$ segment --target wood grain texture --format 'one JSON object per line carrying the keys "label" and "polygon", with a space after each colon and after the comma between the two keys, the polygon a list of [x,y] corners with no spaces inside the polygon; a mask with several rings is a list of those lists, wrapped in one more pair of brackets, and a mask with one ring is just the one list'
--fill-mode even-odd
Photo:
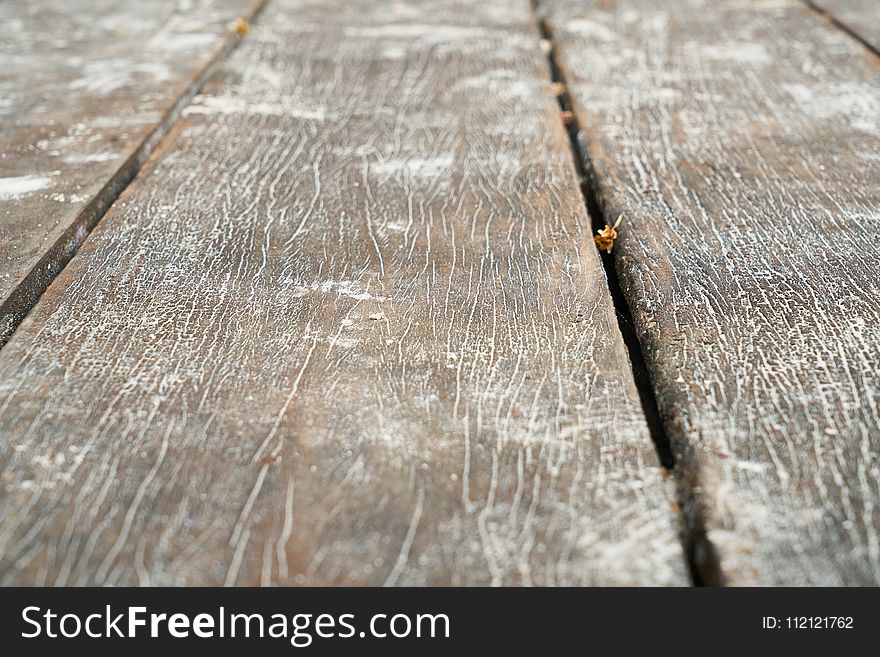
{"label": "wood grain texture", "polygon": [[807,0],[808,4],[825,13],[846,28],[851,31],[877,52],[880,52],[880,3],[876,0]]}
{"label": "wood grain texture", "polygon": [[880,278],[880,69],[871,53],[796,2],[686,1],[671,3],[629,0],[580,3],[560,1],[542,2],[559,46],[559,53],[583,126],[584,148],[591,158],[599,196],[608,217],[626,216],[616,256],[625,294],[632,309],[668,433],[676,450],[694,527],[704,529],[722,581],[731,584],[877,584],[880,580]]}
{"label": "wood grain texture", "polygon": [[190,2],[161,0],[30,0],[26,2],[0,2],[0,23],[4,32],[0,48],[0,346],[149,155],[210,63],[234,40],[228,25],[236,16],[252,14],[257,0],[198,0]]}
{"label": "wood grain texture", "polygon": [[276,1],[187,111],[171,142],[142,171],[0,353],[0,420],[6,429],[0,455],[5,485],[0,518],[0,580],[8,584],[687,584],[671,496],[647,431],[587,218],[535,24],[526,1],[349,3]]}

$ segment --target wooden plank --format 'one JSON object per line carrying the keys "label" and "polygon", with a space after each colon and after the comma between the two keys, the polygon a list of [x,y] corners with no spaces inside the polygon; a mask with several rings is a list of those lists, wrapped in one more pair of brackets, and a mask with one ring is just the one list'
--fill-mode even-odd
{"label": "wooden plank", "polygon": [[666,429],[678,454],[679,473],[692,498],[687,508],[706,569],[729,584],[875,584],[880,582],[880,382],[880,287],[880,65],[856,41],[820,21],[799,3],[684,0],[676,3],[624,0],[586,4],[561,0],[542,3],[557,42],[606,216],[625,218],[615,260],[654,382]]}
{"label": "wooden plank", "polygon": [[0,578],[4,583],[93,584],[686,584],[687,576],[666,480],[650,440],[592,237],[537,31],[527,3],[412,2],[376,5],[279,0],[268,5],[264,17],[184,115],[168,148],[146,166],[0,353],[0,420],[6,429],[0,457],[7,486],[0,514]]}
{"label": "wooden plank", "polygon": [[128,3],[115,0],[39,0],[27,2],[0,2],[0,23],[4,26],[0,49],[0,346],[146,159],[204,73],[207,65],[233,41],[228,24],[238,16],[251,14],[258,3],[254,0],[216,0],[192,3],[143,0]]}
{"label": "wooden plank", "polygon": [[850,31],[876,52],[880,53],[880,3],[875,0],[807,0],[808,4],[823,12],[845,29]]}

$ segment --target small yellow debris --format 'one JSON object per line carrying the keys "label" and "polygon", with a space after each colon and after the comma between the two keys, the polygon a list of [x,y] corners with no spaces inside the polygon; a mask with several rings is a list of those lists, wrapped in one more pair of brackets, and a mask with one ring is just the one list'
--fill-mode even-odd
{"label": "small yellow debris", "polygon": [[552,44],[550,40],[546,39],[541,39],[539,43],[541,49],[543,53],[548,54],[552,51]]}
{"label": "small yellow debris", "polygon": [[563,96],[566,92],[566,87],[564,83],[560,82],[554,82],[553,85],[553,91],[556,96]]}
{"label": "small yellow debris", "polygon": [[383,312],[379,312],[371,314],[368,317],[369,320],[378,321],[386,319],[386,317]]}
{"label": "small yellow debris", "polygon": [[247,35],[249,31],[249,24],[247,19],[243,17],[239,17],[232,22],[230,26],[230,30],[238,36],[243,37]]}
{"label": "small yellow debris", "polygon": [[824,429],[824,433],[829,436],[836,436],[838,435],[838,431],[834,428],[829,426]]}
{"label": "small yellow debris", "polygon": [[594,238],[597,248],[601,251],[611,253],[618,235],[617,227],[620,225],[623,219],[622,214],[612,226],[606,225],[604,229],[597,231],[597,234]]}

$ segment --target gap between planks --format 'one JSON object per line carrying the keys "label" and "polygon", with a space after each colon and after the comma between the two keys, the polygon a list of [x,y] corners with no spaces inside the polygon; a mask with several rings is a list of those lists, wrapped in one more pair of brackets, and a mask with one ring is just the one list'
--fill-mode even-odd
{"label": "gap between planks", "polygon": [[843,20],[838,19],[831,10],[818,5],[812,0],[800,0],[804,5],[833,26],[858,42],[874,55],[880,58],[880,44],[874,44],[860,34]]}
{"label": "gap between planks", "polygon": [[[606,577],[608,568],[601,566],[606,552],[625,567],[619,576],[630,578],[637,573],[639,564],[646,561],[645,573],[649,572],[653,580],[671,583],[688,582],[684,572],[685,561],[678,544],[676,530],[679,528],[670,516],[666,529],[666,501],[654,491],[645,491],[641,480],[631,484],[632,476],[645,470],[646,481],[659,490],[666,487],[651,471],[656,457],[648,443],[649,433],[643,429],[637,406],[629,402],[635,397],[632,383],[627,381],[630,367],[612,329],[618,323],[610,317],[613,307],[605,295],[605,286],[568,283],[572,276],[561,276],[571,268],[565,268],[569,260],[592,276],[599,273],[597,255],[591,252],[595,248],[589,234],[589,223],[583,210],[583,200],[574,184],[574,162],[570,159],[568,140],[558,121],[556,102],[549,94],[540,103],[526,94],[523,100],[506,99],[487,119],[491,121],[499,112],[525,107],[542,121],[528,120],[516,124],[535,125],[544,132],[534,141],[535,186],[526,188],[529,204],[540,209],[552,200],[554,208],[559,207],[560,198],[566,203],[558,213],[535,213],[553,221],[563,221],[561,228],[566,232],[558,237],[551,235],[552,242],[545,235],[549,235],[541,226],[527,225],[525,252],[519,248],[523,237],[513,245],[518,249],[502,255],[515,264],[514,257],[523,257],[521,253],[532,253],[524,262],[541,268],[529,277],[539,283],[547,283],[540,291],[543,304],[556,301],[553,317],[542,322],[560,336],[551,343],[531,328],[549,312],[542,305],[526,311],[520,306],[519,296],[509,296],[512,310],[508,323],[511,331],[520,323],[525,327],[522,350],[510,352],[498,361],[508,370],[513,369],[511,376],[519,382],[512,403],[519,419],[519,404],[530,403],[525,409],[550,404],[550,411],[559,407],[553,390],[544,393],[543,378],[531,379],[528,372],[523,373],[520,360],[524,358],[542,375],[545,362],[556,368],[554,359],[566,353],[564,329],[582,340],[575,344],[579,351],[568,350],[574,357],[566,361],[565,381],[551,369],[548,375],[560,381],[560,394],[564,393],[566,406],[569,398],[583,399],[586,405],[582,415],[572,415],[571,418],[548,424],[543,432],[530,420],[515,423],[514,430],[527,430],[527,435],[545,435],[567,439],[570,434],[583,436],[575,445],[584,452],[570,456],[567,453],[556,454],[555,442],[548,442],[540,453],[543,462],[552,459],[552,477],[532,480],[534,485],[524,487],[522,499],[530,502],[520,504],[521,495],[512,489],[519,475],[511,467],[512,448],[517,447],[513,439],[520,439],[519,432],[507,435],[507,420],[500,425],[497,436],[503,440],[497,453],[471,449],[487,445],[495,450],[498,442],[480,422],[484,391],[495,395],[495,376],[488,381],[477,380],[472,386],[466,386],[464,396],[460,395],[462,362],[477,362],[474,357],[483,351],[482,341],[473,345],[447,340],[445,360],[443,354],[435,358],[435,334],[442,337],[445,320],[437,324],[439,328],[429,327],[421,343],[415,341],[408,324],[420,322],[427,327],[429,313],[416,313],[407,317],[411,308],[419,309],[414,303],[381,306],[390,311],[383,324],[369,325],[374,316],[363,317],[363,310],[353,319],[350,318],[356,308],[348,295],[339,296],[334,300],[319,287],[311,285],[297,294],[288,286],[266,285],[277,281],[289,265],[295,275],[289,282],[309,283],[308,259],[311,253],[320,257],[320,251],[328,239],[331,246],[335,230],[346,242],[364,247],[357,253],[373,266],[357,273],[367,284],[377,278],[372,270],[378,267],[384,273],[384,267],[395,264],[389,259],[384,266],[381,253],[373,255],[367,239],[350,239],[367,237],[372,230],[370,209],[384,206],[384,213],[406,210],[395,205],[404,197],[392,189],[366,205],[366,225],[351,222],[327,223],[337,211],[337,204],[327,209],[322,205],[306,216],[312,219],[312,225],[302,222],[290,239],[284,240],[285,234],[273,234],[273,242],[265,242],[273,247],[271,269],[264,268],[255,271],[265,277],[258,281],[256,276],[233,278],[237,294],[227,295],[224,286],[219,315],[214,307],[212,313],[190,313],[179,327],[167,327],[170,330],[143,335],[148,329],[141,331],[140,339],[148,338],[150,359],[138,359],[134,371],[146,371],[151,364],[160,364],[163,355],[170,352],[180,361],[188,354],[194,357],[190,377],[206,382],[197,407],[194,400],[185,397],[183,387],[169,381],[170,388],[161,390],[166,381],[134,380],[131,389],[124,392],[128,401],[148,403],[148,407],[140,406],[152,418],[158,411],[158,403],[163,405],[162,413],[168,422],[167,431],[153,430],[149,436],[149,423],[142,427],[134,446],[128,440],[104,441],[102,435],[95,435],[87,420],[99,411],[117,424],[126,420],[121,412],[112,414],[97,408],[93,403],[84,409],[65,407],[68,416],[63,422],[69,426],[74,417],[72,432],[77,432],[78,437],[103,441],[100,459],[115,459],[109,481],[116,481],[115,504],[118,507],[112,510],[119,521],[124,501],[131,498],[120,532],[112,532],[109,538],[115,540],[109,556],[67,554],[75,568],[67,568],[64,561],[63,578],[72,577],[79,573],[82,579],[94,571],[88,567],[95,564],[105,578],[99,578],[103,584],[117,582],[125,576],[125,562],[133,558],[141,569],[136,574],[147,582],[158,582],[160,577],[170,577],[184,572],[187,577],[222,576],[223,554],[230,559],[224,580],[227,584],[254,581],[260,576],[263,583],[272,583],[275,554],[278,562],[278,582],[288,582],[295,571],[302,576],[302,582],[323,577],[322,582],[338,582],[343,577],[358,581],[405,583],[435,578],[431,581],[455,583],[454,578],[481,583],[489,575],[498,580],[505,576],[492,556],[488,574],[482,566],[467,572],[470,557],[485,544],[505,536],[506,526],[524,526],[516,521],[528,512],[527,534],[518,531],[508,543],[534,562],[534,572],[509,560],[501,560],[502,568],[509,563],[520,569],[508,577],[528,577],[528,582],[562,583],[592,581],[583,578],[595,571],[596,577]],[[164,221],[161,215],[147,209],[155,200],[153,194],[159,194],[177,179],[183,183],[190,182],[193,169],[186,158],[204,158],[210,150],[201,132],[210,128],[217,139],[242,127],[232,111],[226,118],[198,119],[199,114],[210,111],[196,112],[185,122],[190,132],[185,131],[176,141],[175,158],[168,155],[149,173],[140,173],[142,182],[150,175],[162,175],[165,178],[160,186],[157,182],[131,186],[127,205],[118,203],[119,210],[111,213],[77,258],[77,260],[53,287],[61,293],[47,296],[40,304],[40,313],[34,313],[17,335],[4,361],[13,362],[44,319],[56,320],[57,335],[69,336],[73,325],[91,325],[91,320],[101,309],[89,303],[77,303],[69,297],[73,280],[85,280],[78,290],[107,308],[116,308],[119,317],[126,317],[126,309],[140,308],[140,301],[122,296],[95,298],[104,292],[93,289],[88,280],[105,274],[100,264],[101,254],[131,252],[124,247],[127,239],[129,244],[140,243],[149,252],[152,245],[175,244],[174,230],[184,230],[172,221]],[[389,124],[380,111],[386,98],[392,106],[401,106],[412,114],[424,112],[427,106],[433,112],[428,117],[442,130],[444,124],[449,128],[450,117],[462,117],[458,134],[468,134],[468,139],[456,143],[470,149],[458,155],[461,161],[481,155],[482,151],[498,156],[498,145],[506,147],[500,150],[502,155],[516,154],[504,136],[480,137],[480,133],[473,129],[473,113],[454,108],[450,103],[460,97],[466,108],[495,108],[492,102],[483,102],[478,93],[492,101],[483,79],[486,72],[492,73],[513,57],[522,76],[531,71],[531,78],[547,85],[546,60],[534,51],[535,39],[532,17],[515,14],[511,25],[515,28],[519,22],[523,39],[517,41],[508,31],[499,31],[495,22],[499,13],[492,13],[490,6],[485,13],[487,22],[491,19],[492,30],[483,30],[492,40],[488,49],[482,44],[475,52],[500,58],[469,57],[456,63],[454,58],[449,64],[465,64],[470,59],[469,66],[452,67],[460,76],[472,69],[471,82],[478,80],[482,83],[472,91],[458,95],[447,95],[445,78],[427,80],[432,86],[422,85],[423,95],[401,100],[393,84],[411,84],[397,74],[406,66],[406,62],[395,63],[396,58],[382,59],[386,85],[370,85],[360,88],[343,84],[342,89],[353,89],[353,98],[344,98],[331,107],[342,114],[338,136],[349,150],[347,135],[358,135],[356,121],[370,120],[368,126]],[[394,449],[394,445],[365,440],[365,430],[384,428],[376,425],[388,418],[398,420],[398,416],[388,416],[381,396],[376,401],[371,391],[364,388],[364,372],[370,372],[377,381],[386,385],[394,383],[388,376],[401,360],[403,365],[426,363],[441,374],[433,377],[445,387],[439,388],[440,396],[432,404],[439,404],[433,441],[424,441],[438,452],[435,468],[419,453],[411,459],[408,453]],[[442,221],[465,239],[459,248],[434,255],[431,263],[450,273],[449,277],[441,275],[439,286],[426,286],[428,301],[422,302],[422,294],[413,292],[409,296],[423,308],[429,308],[435,297],[442,304],[444,282],[453,280],[454,273],[457,281],[478,265],[474,258],[482,256],[481,234],[489,235],[489,223],[498,211],[493,206],[482,202],[482,191],[498,189],[496,181],[506,171],[506,162],[496,158],[498,164],[472,170],[471,190],[464,213],[455,208],[455,216],[449,215],[447,204],[435,193],[434,183],[422,182],[422,176],[397,177],[404,190],[414,191],[432,202],[427,211],[420,211],[419,222],[429,229]],[[354,70],[350,66],[343,69],[337,63],[332,71],[346,71],[352,79],[361,79],[362,71],[356,69],[365,58],[354,50],[338,45],[345,42],[333,33],[346,27],[343,22],[327,19],[326,32],[314,32],[307,36],[313,43],[299,41],[301,23],[285,23],[280,9],[272,14],[276,17],[266,21],[277,33],[272,43],[284,43],[286,49],[280,54],[268,45],[273,69],[290,71],[291,67],[315,61],[338,62],[340,57],[348,57]],[[323,179],[316,177],[313,183],[308,176],[290,176],[291,188],[284,195],[292,199],[312,197],[310,185],[320,187],[318,189],[341,189],[346,194],[338,200],[346,204],[362,199],[366,195],[376,194],[381,188],[374,183],[384,180],[383,168],[401,160],[392,158],[388,161],[371,157],[374,177],[369,178],[367,166],[352,166],[350,171],[338,166],[341,156],[333,149],[333,141],[322,151],[329,162],[323,166]],[[207,434],[207,424],[200,427],[205,431],[184,442],[169,440],[168,435],[181,434],[186,421],[193,427],[203,424],[212,400],[207,395],[208,390],[220,391],[225,395],[208,419],[212,433],[222,438],[227,430],[228,435],[241,436],[236,408],[243,413],[246,411],[253,437],[267,436],[252,458],[246,453],[248,442],[236,443],[236,452],[222,451],[219,442],[204,442],[202,436]],[[281,362],[276,380],[269,380],[261,369],[266,356],[255,359],[241,344],[240,337],[250,332],[228,322],[217,325],[217,317],[240,317],[244,320],[271,311],[277,318],[272,331],[266,331],[255,345],[266,344],[272,358]],[[160,298],[150,298],[151,291],[140,284],[135,291],[145,302],[142,314],[148,319],[168,317],[167,299],[174,299],[174,309],[185,305],[175,290],[190,289],[174,277],[179,265],[154,260],[153,264],[168,265],[155,273],[172,275],[161,279],[167,283]],[[125,549],[125,539],[119,537],[141,535],[141,546],[145,545],[151,530],[159,531],[155,510],[161,503],[175,503],[182,515],[173,516],[180,523],[173,537],[162,529],[169,543],[151,545],[150,570],[144,565],[143,553]],[[297,121],[294,116],[268,114],[277,118],[261,118],[254,122],[255,132],[265,141],[285,138],[292,140],[295,136],[304,147],[313,143],[306,131],[308,118]],[[251,379],[246,371],[238,378],[238,387],[217,367],[213,351],[201,352],[198,342],[189,339],[193,335],[207,331],[232,353],[223,354],[224,359],[233,360],[235,355],[250,359],[254,369]],[[296,498],[300,509],[298,522],[314,527],[314,535],[295,536],[296,543],[288,546],[288,540],[291,538],[286,516],[281,522],[281,499],[265,494],[256,505],[261,490],[271,490],[270,485],[283,486],[283,475],[288,475],[287,502],[284,502],[284,509],[293,508],[293,482],[296,476]],[[581,470],[591,464],[604,469],[606,463],[613,465],[622,459],[637,459],[628,475],[610,482],[616,486],[610,494],[604,494],[604,489],[591,492],[590,482],[595,479]],[[128,453],[126,450],[153,446],[157,453],[149,473],[159,472],[160,468],[173,475],[170,480],[151,474],[136,490],[126,478],[115,476],[117,463],[121,462],[125,468],[141,468],[140,458],[150,454]],[[562,313],[571,305],[570,298],[579,303],[589,301],[585,294],[595,295],[601,322],[593,330],[572,329]],[[394,567],[384,571],[363,571],[344,574],[339,564],[352,565],[349,556],[352,551],[361,559],[371,550],[386,555],[388,541],[380,542],[386,536],[401,547],[393,553],[393,564],[387,560],[375,568]],[[288,81],[287,92],[309,89],[309,99],[330,103],[340,89],[332,90],[314,83],[315,80],[335,79],[320,68],[302,67],[313,76],[311,83],[307,76],[295,82]],[[246,75],[240,85],[232,73],[219,80],[208,98],[226,98],[234,104],[241,97],[252,98],[252,91],[261,87]],[[252,253],[246,239],[231,242],[239,245],[239,252],[224,253],[203,264],[203,273],[213,279],[241,264],[240,257]],[[552,537],[551,551],[565,536],[560,537],[560,528],[575,521],[590,531],[581,531],[579,541],[558,548],[559,557],[533,553],[531,545]],[[392,340],[377,341],[369,349],[361,348],[356,352],[351,344],[335,345],[341,329],[337,330],[334,322],[343,316],[358,339],[365,342],[380,330]],[[597,558],[591,558],[589,550],[603,537],[594,538],[595,531],[602,526],[591,523],[590,509],[600,518],[602,513],[613,531],[614,551],[597,552]],[[425,282],[432,283],[434,269],[419,269],[413,278],[409,260],[401,250],[399,273],[396,274],[398,288],[406,291],[420,289],[421,285],[414,287],[409,281],[418,280],[418,276],[425,276]],[[257,399],[267,399],[272,404],[281,401],[281,410],[273,422],[256,423],[251,398],[240,398],[248,386]],[[175,540],[195,544],[201,552],[215,557],[210,561],[198,561],[194,558],[189,564],[189,552],[176,562],[162,561]],[[470,294],[459,302],[466,311],[470,307],[469,332],[476,336],[487,335],[480,323],[489,321],[487,312],[478,309],[476,296]],[[583,356],[587,353],[580,345],[584,340],[598,341],[597,348],[588,352],[602,358],[601,388],[584,374],[591,361]],[[418,401],[411,393],[412,416],[398,415],[401,429],[407,429],[411,416],[417,430],[412,432],[413,437],[425,436],[431,438],[431,433],[425,430],[423,406],[416,407]],[[426,256],[437,252],[443,242],[433,245],[423,240],[421,244],[405,232],[406,238],[411,241],[401,244],[403,238],[395,231],[388,232],[386,253],[394,253],[393,246],[420,245]],[[314,385],[309,398],[299,394],[299,382],[307,366],[320,372],[332,371],[330,376],[316,382],[326,384],[326,389]],[[626,509],[641,510],[643,504],[657,511],[656,521],[640,528],[640,532],[633,532],[635,525]],[[262,65],[258,41],[246,45],[235,54],[239,64]],[[377,20],[370,22],[366,18],[359,30],[367,46],[389,29]],[[613,431],[586,421],[593,404],[604,411],[607,408],[615,427]],[[335,494],[326,487],[327,458],[334,458],[329,464],[336,473],[348,467],[352,477],[343,478]],[[558,171],[566,175],[543,180],[558,180],[562,190],[571,193],[552,197],[543,191],[542,176]],[[301,327],[307,318],[306,332],[314,334],[310,344],[287,343],[291,325]],[[186,230],[197,228],[200,221],[211,227],[216,217],[201,207],[191,213]],[[458,485],[449,481],[459,481],[445,476],[450,463],[460,463],[463,456],[465,476],[461,478],[465,483]],[[395,29],[405,37],[414,32],[422,34],[430,27],[411,20]],[[340,451],[341,443],[352,444],[350,439],[356,439],[355,447],[363,447],[370,478],[365,480],[361,452]],[[106,348],[117,341],[113,330],[98,336],[98,352],[107,356]],[[38,560],[32,557],[42,557],[30,549],[22,553],[23,564],[32,564],[39,577],[47,577],[47,571],[39,571]],[[210,505],[186,495],[195,490],[204,491],[206,501],[212,485],[225,505],[211,497]],[[77,372],[66,371],[74,378],[80,376],[80,382],[94,385],[91,364]],[[248,539],[259,534],[266,540],[267,550],[262,551],[262,563],[258,548],[248,550]],[[333,399],[352,398],[350,413],[342,419]],[[220,523],[236,514],[230,542],[226,540]],[[278,166],[274,161],[266,163],[267,173],[278,175],[287,173],[287,162]],[[249,227],[231,221],[225,227],[247,235],[249,230],[258,230],[261,226]],[[185,473],[189,459],[186,451],[198,449],[198,466]],[[376,492],[384,496],[379,500],[363,495],[363,482],[371,483]],[[132,226],[139,226],[138,234],[129,234],[115,229],[126,219]],[[316,349],[319,340],[328,340],[323,331],[333,328],[332,344],[326,349]],[[425,147],[414,144],[413,139],[403,140],[412,153],[407,156],[423,154]],[[236,467],[247,459],[246,465],[260,465],[257,483],[251,483],[251,467]],[[33,421],[16,417],[19,426],[35,434]],[[533,459],[523,465],[527,481],[532,471],[540,472]],[[52,315],[65,304],[82,319],[66,317],[67,313]],[[261,460],[271,440],[278,442],[270,457],[271,463]],[[425,45],[410,45],[410,57],[418,57],[425,51]],[[476,533],[478,540],[459,541],[460,530]],[[496,276],[500,293],[493,297],[504,301],[503,275]],[[45,354],[52,345],[47,345],[47,332],[42,331],[40,347]],[[266,203],[275,204],[276,194],[262,193],[264,210]],[[439,528],[447,539],[441,546],[432,540]],[[134,276],[137,274],[137,263],[126,273],[118,262],[115,271]],[[347,274],[345,259],[328,265]],[[104,525],[95,529],[102,534],[113,520],[109,513],[103,520]],[[46,538],[52,531],[48,524],[51,518],[43,523],[40,533]],[[448,434],[460,435],[463,432],[464,442],[443,440]],[[435,65],[430,71],[442,76],[449,66]],[[199,523],[191,527],[183,523],[190,515],[199,519]],[[363,528],[368,524],[382,530],[365,535]],[[50,422],[41,428],[47,432],[59,418],[47,417]],[[457,39],[449,36],[449,27],[440,40],[455,43]],[[60,535],[61,545],[70,546],[68,533]],[[532,296],[525,299],[526,304],[533,297],[537,299],[538,285],[532,285]],[[469,351],[456,350],[466,355],[458,356],[450,348],[460,345]],[[64,518],[53,520],[59,530],[68,521]],[[294,228],[289,223],[278,222],[277,230]],[[442,504],[427,504],[431,497],[423,497],[428,492]],[[448,393],[452,385],[456,391],[454,406]],[[446,9],[454,20],[458,5]],[[151,514],[137,510],[144,508],[147,499],[151,508]],[[471,228],[471,234],[478,237],[468,242],[468,233],[461,228]],[[499,505],[514,493],[513,504]],[[289,246],[293,238],[301,238],[295,249]],[[66,377],[63,386],[73,387],[72,378]],[[460,364],[449,368],[450,355]],[[358,518],[357,525],[345,522],[345,518]],[[337,358],[338,350],[348,350],[344,358]],[[132,336],[122,324],[120,335]],[[188,483],[177,487],[174,476]],[[431,101],[448,98],[446,106]],[[35,543],[38,552],[48,539]],[[627,506],[626,501],[633,498],[638,505]],[[597,458],[589,459],[586,451],[595,452]],[[535,345],[548,351],[546,359]],[[357,174],[354,185],[344,184]],[[635,440],[627,440],[627,426]],[[310,517],[321,518],[319,523],[310,523]],[[278,100],[267,92],[266,101]],[[326,275],[323,259],[319,273]],[[483,509],[478,506],[479,500],[487,500]],[[156,481],[162,479],[162,487],[157,491]],[[662,571],[657,565],[668,567],[669,574]],[[249,139],[240,148],[251,148]],[[426,556],[424,568],[418,555]],[[84,533],[79,525],[71,531]],[[89,258],[99,266],[89,267]],[[457,48],[447,48],[446,52],[458,52]],[[39,504],[47,506],[46,495]],[[520,389],[526,390],[520,403]],[[527,12],[524,3],[518,11]],[[15,407],[27,412],[25,405]],[[399,564],[408,564],[403,572]],[[499,45],[509,45],[509,49],[499,48]],[[454,315],[449,315],[450,329]],[[278,543],[271,540],[278,533]],[[337,349],[331,357],[330,347]],[[202,486],[192,484],[201,479]],[[445,552],[438,553],[439,548],[446,547]],[[360,41],[354,47],[364,48]],[[402,337],[410,336],[408,341],[401,341]],[[324,469],[318,474],[318,463]],[[374,298],[373,303],[386,303]],[[454,270],[448,263],[457,263]],[[311,318],[302,316],[311,311]],[[158,390],[162,397],[153,397]],[[208,408],[201,405],[208,399]],[[252,299],[257,307],[248,305]],[[69,324],[60,328],[58,322]],[[554,146],[547,155],[548,145]],[[56,555],[52,546],[51,559]],[[509,76],[502,76],[500,79],[507,81]],[[422,360],[415,362],[413,354]],[[633,550],[629,555],[621,550]],[[390,287],[396,280],[387,281]],[[32,506],[23,512],[34,511]],[[172,236],[164,236],[166,229]],[[605,376],[607,368],[612,376]],[[33,532],[26,539],[33,540]],[[433,572],[426,568],[433,564]],[[99,543],[90,541],[90,547]],[[433,5],[432,17],[437,10]],[[425,359],[422,354],[432,354]],[[88,393],[81,393],[88,400]],[[449,412],[449,406],[453,406],[453,412]],[[285,452],[283,461],[280,452]]]}
{"label": "gap between planks", "polygon": [[[794,94],[769,92],[766,104],[760,80],[774,76],[819,98],[830,84],[859,86],[870,104],[876,61],[840,30],[821,24],[801,3],[780,3],[761,13],[732,0],[702,18],[696,0],[688,7],[652,8],[649,2],[623,0],[584,8],[574,3],[540,2],[557,33],[577,109],[591,129],[582,157],[596,168],[598,196],[611,213],[633,212],[637,230],[628,232],[618,255],[622,284],[631,303],[668,432],[676,448],[679,489],[692,492],[684,507],[694,530],[705,524],[726,584],[863,583],[872,581],[870,557],[877,553],[875,508],[870,476],[877,477],[870,442],[877,435],[870,377],[872,349],[845,348],[815,366],[799,358],[798,343],[785,337],[805,335],[803,343],[823,345],[822,332],[840,334],[837,307],[823,303],[823,289],[803,275],[815,266],[832,280],[845,279],[848,289],[874,289],[870,268],[856,262],[791,256],[769,262],[783,281],[807,279],[802,296],[788,297],[778,284],[769,288],[767,305],[751,316],[763,322],[766,339],[754,338],[755,328],[728,325],[752,352],[725,350],[750,368],[754,354],[773,354],[773,364],[754,370],[717,368],[730,363],[706,360],[727,377],[715,398],[714,381],[699,368],[711,347],[685,361],[675,339],[704,319],[685,303],[666,303],[655,309],[637,281],[646,276],[655,290],[668,292],[698,257],[709,279],[716,274],[710,264],[723,235],[729,242],[717,281],[734,279],[744,292],[729,306],[711,289],[697,299],[704,305],[720,299],[724,310],[756,307],[751,300],[764,293],[752,270],[750,237],[718,219],[727,207],[737,207],[747,222],[779,213],[779,207],[799,209],[777,227],[820,253],[847,251],[813,229],[824,216],[870,218],[875,180],[870,174],[871,138],[863,150],[837,163],[837,153],[851,153],[865,127],[823,116],[816,106],[804,108]],[[694,58],[691,37],[705,49],[738,47],[743,34],[766,40],[767,60],[743,60],[729,69],[716,58]],[[720,132],[719,140],[731,143],[720,166],[705,155],[693,126]],[[801,207],[766,190],[758,167],[769,158],[788,195],[801,195]],[[679,231],[720,230],[712,246],[678,249]],[[751,127],[749,100],[773,109],[775,132]],[[726,93],[740,113],[725,121],[711,113],[710,91]],[[860,297],[850,296],[855,324],[863,317],[868,327],[874,312]],[[745,388],[770,367],[783,385]],[[686,202],[671,206],[668,198],[683,192],[701,194],[696,211]],[[663,157],[653,164],[653,136],[672,136]],[[724,332],[710,328],[695,344],[723,346]],[[787,159],[814,163],[821,174],[810,181]],[[697,382],[707,397],[684,404],[682,391]],[[869,232],[871,224],[848,223],[839,240],[845,243],[852,232]],[[648,103],[657,110],[657,129],[646,128],[643,110]],[[843,103],[835,114],[858,121],[860,109]],[[647,96],[669,70],[667,96]],[[723,462],[734,454],[725,449],[735,437],[743,465]],[[610,67],[594,73],[586,63],[608,57]],[[730,184],[719,190],[712,173],[729,173]],[[803,456],[795,449],[812,439],[819,447]],[[815,55],[825,67],[812,75],[806,65]],[[647,162],[648,173],[625,169],[629,162]],[[749,147],[763,154],[758,165],[749,167]],[[837,434],[831,467],[822,457]],[[789,301],[794,320],[773,311]],[[632,42],[641,44],[616,60],[610,58]],[[752,412],[738,419],[732,399]],[[822,476],[834,467],[830,496]],[[682,116],[691,132],[676,131],[675,121]],[[735,482],[734,494],[717,483],[722,480]],[[769,16],[780,21],[778,30],[768,29]],[[812,196],[813,181],[827,197]],[[651,272],[654,259],[661,259],[659,275]],[[861,367],[849,367],[848,357],[857,357]],[[777,443],[788,448],[778,461]],[[719,16],[728,15],[727,33]],[[838,147],[828,154],[825,143]]]}
{"label": "gap between planks", "polygon": [[[150,157],[173,132],[184,109],[188,107],[221,62],[229,56],[243,38],[230,29],[220,46],[203,67],[192,79],[190,84],[165,113],[151,131],[120,166],[118,170],[106,180],[99,192],[85,205],[76,217],[36,262],[0,305],[0,350],[4,347],[18,327],[50,285],[76,254],[81,246],[123,192],[128,188]],[[253,0],[241,18],[253,22],[270,0]]]}
{"label": "gap between planks", "polygon": [[[613,253],[600,253],[609,295],[613,302],[617,323],[627,351],[641,405],[658,458],[662,466],[674,474],[680,506],[688,497],[683,473],[675,465],[674,454],[659,411],[655,391],[633,323],[631,311],[620,284]],[[566,77],[549,21],[542,14],[539,0],[529,0],[547,56],[551,78],[557,87],[557,98],[560,108],[560,118],[566,129],[582,195],[594,232],[610,224],[615,220],[606,216],[601,206],[595,184],[595,175],[590,162],[582,123],[569,94]],[[720,582],[718,559],[706,535],[706,529],[701,517],[684,513],[680,529],[682,543],[689,573],[695,586],[718,586]]]}

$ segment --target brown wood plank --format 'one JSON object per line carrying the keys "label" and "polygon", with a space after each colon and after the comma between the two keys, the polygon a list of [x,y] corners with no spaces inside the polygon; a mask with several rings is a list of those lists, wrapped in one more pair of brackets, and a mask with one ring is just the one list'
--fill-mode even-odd
{"label": "brown wood plank", "polygon": [[823,12],[846,29],[850,31],[876,52],[880,52],[880,3],[876,0],[807,0],[810,5]]}
{"label": "brown wood plank", "polygon": [[604,0],[594,3],[542,1],[573,97],[606,217],[625,216],[615,260],[656,389],[667,432],[677,452],[695,539],[702,542],[706,572],[729,584],[880,584],[880,285],[880,67],[876,58],[844,33],[824,23],[798,2]]}
{"label": "brown wood plank", "polygon": [[649,437],[590,228],[529,3],[411,2],[348,4],[276,0],[188,110],[166,149],[150,161],[0,353],[0,420],[7,435],[0,448],[5,490],[0,509],[0,579],[5,583],[94,584],[687,584],[687,576],[670,491]]}
{"label": "brown wood plank", "polygon": [[252,14],[258,0],[216,0],[188,3],[159,0],[36,0],[25,2],[0,2],[0,22],[4,32],[0,48],[0,346],[148,156],[175,117],[181,101],[193,90],[208,64],[233,41],[228,24],[238,16]]}

